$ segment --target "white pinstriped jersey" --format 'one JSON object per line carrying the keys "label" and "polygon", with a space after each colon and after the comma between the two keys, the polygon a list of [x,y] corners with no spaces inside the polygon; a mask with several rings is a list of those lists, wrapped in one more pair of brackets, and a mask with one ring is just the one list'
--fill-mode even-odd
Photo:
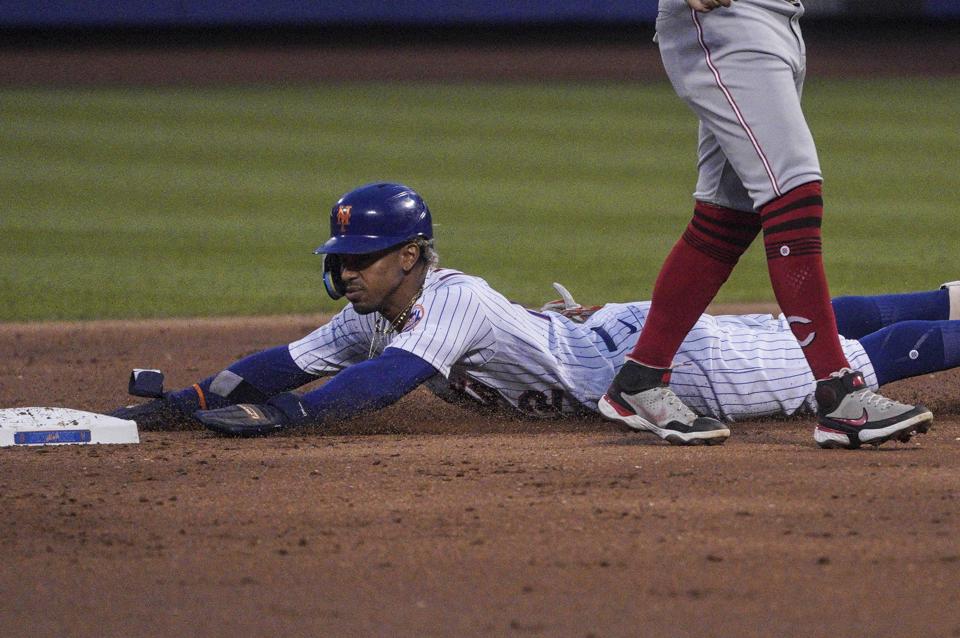
{"label": "white pinstriped jersey", "polygon": [[[350,365],[359,363],[389,347],[403,349],[429,362],[440,372],[425,384],[443,399],[486,405],[509,406],[529,416],[555,416],[597,411],[597,403],[635,342],[648,312],[649,302],[606,305],[581,325],[553,312],[535,312],[510,302],[480,278],[447,269],[429,271],[421,294],[404,329],[378,345],[375,341],[375,314],[359,315],[349,305],[325,325],[289,346],[292,357],[304,371],[319,375],[333,374]],[[670,387],[696,412],[731,420],[771,414],[791,414],[801,409],[815,409],[812,396],[814,380],[800,348],[784,319],[767,315],[702,316],[678,350]],[[840,339],[853,368],[860,369],[873,389],[877,378],[860,342]]]}

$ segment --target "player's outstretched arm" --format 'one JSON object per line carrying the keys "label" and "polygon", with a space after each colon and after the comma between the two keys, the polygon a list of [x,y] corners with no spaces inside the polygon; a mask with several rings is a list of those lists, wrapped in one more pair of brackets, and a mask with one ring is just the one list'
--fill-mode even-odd
{"label": "player's outstretched arm", "polygon": [[733,0],[686,0],[688,5],[691,8],[699,12],[705,13],[721,7],[729,7]]}
{"label": "player's outstretched arm", "polygon": [[306,384],[319,377],[302,370],[291,357],[288,345],[268,349],[248,356],[230,365],[227,369],[180,390],[166,393],[162,397],[146,403],[118,408],[109,413],[110,416],[136,421],[139,427],[146,429],[166,427],[191,420],[194,412],[201,409],[214,409],[245,402],[260,403],[278,394]]}
{"label": "player's outstretched arm", "polygon": [[207,427],[222,434],[236,436],[256,436],[272,433],[291,425],[318,424],[347,418],[392,404],[437,373],[436,368],[425,360],[404,350],[388,347],[381,356],[349,367],[340,372],[322,387],[300,396],[292,393],[281,393],[262,403],[246,403],[213,410],[198,410],[194,416]]}

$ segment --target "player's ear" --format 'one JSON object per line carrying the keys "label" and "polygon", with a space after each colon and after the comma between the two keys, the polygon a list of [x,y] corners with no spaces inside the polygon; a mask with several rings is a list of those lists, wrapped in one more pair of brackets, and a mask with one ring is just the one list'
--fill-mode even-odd
{"label": "player's ear", "polygon": [[419,260],[420,256],[420,247],[415,243],[407,243],[401,250],[400,258],[402,267],[405,272],[410,272]]}

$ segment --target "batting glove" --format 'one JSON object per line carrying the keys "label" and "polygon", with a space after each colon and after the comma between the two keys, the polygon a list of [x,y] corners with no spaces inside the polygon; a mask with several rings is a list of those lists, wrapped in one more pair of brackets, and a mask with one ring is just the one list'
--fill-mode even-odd
{"label": "batting glove", "polygon": [[265,404],[237,404],[214,410],[202,410],[194,412],[194,417],[209,429],[223,435],[243,437],[261,436],[274,433],[292,425],[299,425],[312,421],[311,416],[297,394],[291,393],[282,393],[272,398]]}

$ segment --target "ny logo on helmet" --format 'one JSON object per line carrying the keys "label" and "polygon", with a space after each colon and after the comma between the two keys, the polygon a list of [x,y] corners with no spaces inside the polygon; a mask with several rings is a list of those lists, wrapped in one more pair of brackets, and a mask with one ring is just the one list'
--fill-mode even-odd
{"label": "ny logo on helmet", "polygon": [[351,210],[352,206],[348,205],[341,205],[338,207],[337,218],[337,222],[340,226],[340,230],[342,233],[346,232],[346,227],[350,224]]}

